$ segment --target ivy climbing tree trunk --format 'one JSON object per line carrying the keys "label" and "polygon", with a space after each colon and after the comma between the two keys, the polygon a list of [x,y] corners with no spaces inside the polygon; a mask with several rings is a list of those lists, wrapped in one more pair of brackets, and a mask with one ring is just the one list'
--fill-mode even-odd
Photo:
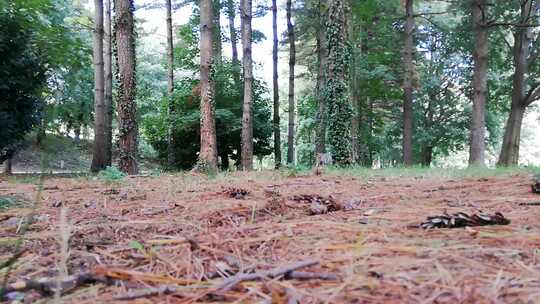
{"label": "ivy climbing tree trunk", "polygon": [[325,20],[326,18],[324,12],[326,4],[326,0],[318,0],[318,15],[317,38],[317,53],[318,67],[316,89],[317,107],[315,149],[315,153],[316,165],[324,165],[324,160],[326,152],[326,102],[324,86],[326,82],[326,77],[325,77],[327,66],[327,47],[326,43]]}
{"label": "ivy climbing tree trunk", "polygon": [[487,5],[487,0],[471,0],[472,10],[472,23],[474,38],[474,47],[473,58],[474,62],[473,83],[473,107],[470,134],[470,139],[469,166],[485,166],[485,119],[486,109],[487,87],[488,55],[488,50]]}
{"label": "ivy climbing tree trunk", "polygon": [[402,144],[403,162],[404,166],[409,166],[413,165],[413,82],[413,78],[414,64],[413,60],[414,56],[414,38],[415,24],[413,6],[413,0],[405,0],[405,12],[406,16],[405,23],[404,39],[403,62],[404,67],[403,88],[404,92],[403,107],[403,140]]}
{"label": "ivy climbing tree trunk", "polygon": [[111,0],[105,0],[104,5],[104,42],[103,46],[104,50],[104,79],[105,83],[104,88],[104,100],[106,115],[105,127],[106,133],[106,162],[107,166],[112,166],[112,154],[113,132],[112,128],[113,112],[113,98],[112,94],[113,86],[112,61],[112,34],[111,11]]}
{"label": "ivy climbing tree trunk", "polygon": [[199,158],[199,170],[205,170],[209,172],[216,171],[218,165],[216,132],[215,121],[215,99],[213,75],[212,74],[214,59],[214,49],[213,14],[214,8],[212,0],[200,0],[200,10],[201,14],[200,21],[201,34],[200,51],[200,73],[201,95],[201,144]]}
{"label": "ivy climbing tree trunk", "polygon": [[171,0],[165,0],[166,8],[166,20],[167,42],[167,59],[168,65],[167,73],[168,109],[169,114],[168,131],[168,135],[167,158],[168,164],[171,169],[176,161],[175,152],[174,129],[174,121],[176,117],[176,113],[175,108],[173,97],[174,87],[174,71],[173,40],[172,17],[172,7]]}
{"label": "ivy climbing tree trunk", "polygon": [[273,29],[273,121],[274,143],[274,148],[275,168],[278,169],[281,165],[281,152],[280,119],[280,112],[279,114],[280,106],[279,94],[278,71],[278,41],[277,18],[277,0],[272,0]]}
{"label": "ivy climbing tree trunk", "polygon": [[117,76],[119,85],[118,92],[118,109],[119,131],[119,169],[124,172],[132,175],[138,173],[138,166],[137,162],[138,152],[138,139],[137,106],[135,101],[136,89],[136,72],[134,20],[133,12],[134,6],[132,0],[115,0],[115,33],[117,69]]}
{"label": "ivy climbing tree trunk", "polygon": [[94,20],[93,57],[94,67],[94,137],[92,161],[90,170],[93,172],[98,172],[107,167],[107,157],[106,144],[107,136],[105,122],[106,124],[106,112],[104,96],[104,86],[103,35],[103,0],[94,0],[94,9],[95,13]]}
{"label": "ivy climbing tree trunk", "polygon": [[[512,97],[512,101],[509,116],[507,120],[505,130],[501,152],[499,158],[498,165],[503,166],[514,166],[518,165],[522,123],[526,109],[531,103],[535,101],[535,94],[540,94],[540,84],[536,83],[527,88],[527,83],[534,82],[530,80],[535,75],[529,75],[530,66],[536,62],[538,49],[537,43],[533,43],[532,37],[533,32],[531,27],[517,27],[514,34],[514,40],[513,57],[514,67]],[[521,2],[521,22],[527,24],[534,24],[539,22],[533,19],[538,19],[534,13],[537,12],[540,5],[540,1],[526,0]]]}
{"label": "ivy climbing tree trunk", "polygon": [[331,127],[328,131],[328,139],[331,149],[333,161],[338,165],[347,165],[351,163],[351,141],[350,137],[352,113],[352,108],[350,102],[348,88],[350,57],[350,52],[348,32],[348,24],[349,8],[347,0],[330,0],[326,28],[326,40],[328,48],[327,80],[324,86],[324,93],[325,101],[328,106],[328,123]]}
{"label": "ivy climbing tree trunk", "polygon": [[295,73],[296,55],[295,36],[294,27],[292,21],[292,0],[287,0],[286,6],[287,16],[287,28],[289,44],[289,81],[288,104],[288,138],[287,161],[288,164],[294,164],[294,158],[295,120]]}
{"label": "ivy climbing tree trunk", "polygon": [[253,169],[253,73],[252,50],[252,0],[241,0],[242,39],[243,49],[244,84],[244,91],[243,112],[242,121],[241,144],[241,161],[242,169],[248,171]]}

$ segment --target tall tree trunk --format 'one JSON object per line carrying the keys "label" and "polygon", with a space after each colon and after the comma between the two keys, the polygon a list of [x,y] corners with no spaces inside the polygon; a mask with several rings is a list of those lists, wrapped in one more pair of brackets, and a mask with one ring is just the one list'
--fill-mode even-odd
{"label": "tall tree trunk", "polygon": [[200,64],[201,100],[201,148],[199,158],[199,162],[201,166],[207,166],[206,169],[214,171],[217,170],[218,161],[217,152],[217,145],[215,119],[215,105],[214,82],[211,75],[213,67],[214,57],[213,38],[214,34],[213,29],[213,5],[212,0],[200,0],[201,20],[201,44],[200,49],[201,53]]}
{"label": "tall tree trunk", "polygon": [[[503,166],[514,166],[518,165],[522,123],[526,109],[528,105],[526,87],[526,76],[529,70],[529,62],[531,51],[530,47],[532,42],[532,27],[518,27],[514,36],[514,42],[513,57],[514,67],[512,101],[510,112],[506,125],[501,152],[499,158],[498,165]],[[529,22],[533,9],[533,0],[525,0],[521,6],[521,20],[525,23],[531,23]],[[536,6],[540,5],[537,2]]]}
{"label": "tall tree trunk", "polygon": [[[111,0],[105,0],[104,5],[104,46],[104,75],[105,85],[104,100],[106,115],[105,127],[106,131],[106,162],[107,166],[112,166],[112,151],[113,133],[112,129],[113,111],[112,91],[113,87],[112,72],[112,40],[111,17]],[[79,129],[79,135],[80,133],[80,127]]]}
{"label": "tall tree trunk", "polygon": [[119,83],[118,109],[119,131],[119,161],[118,165],[120,170],[129,174],[138,174],[138,169],[137,159],[138,157],[138,137],[137,106],[135,101],[136,89],[136,63],[134,22],[134,18],[133,14],[134,8],[132,0],[115,0],[115,38],[117,54],[116,58],[118,71],[117,76]]}
{"label": "tall tree trunk", "polygon": [[295,38],[294,27],[292,23],[292,0],[287,0],[286,8],[287,14],[287,26],[288,38],[290,47],[289,62],[289,81],[288,104],[288,138],[287,161],[288,164],[294,164],[294,149],[295,127],[295,97],[294,93],[295,89],[295,73],[296,55]]}
{"label": "tall tree trunk", "polygon": [[278,41],[277,18],[277,0],[272,0],[273,28],[273,120],[274,142],[274,148],[275,168],[278,169],[281,165],[281,147],[280,124],[280,112],[279,114],[280,106],[279,94],[278,71]]}
{"label": "tall tree trunk", "polygon": [[221,23],[221,0],[213,0],[213,46],[214,64],[221,64],[222,60],[222,46]]}
{"label": "tall tree trunk", "polygon": [[432,162],[433,147],[428,145],[422,147],[422,166],[426,167],[430,167]]}
{"label": "tall tree trunk", "polygon": [[176,147],[174,139],[174,121],[176,117],[176,113],[175,108],[173,97],[172,95],[174,91],[174,71],[173,40],[172,15],[172,7],[171,0],[165,0],[166,4],[166,16],[167,38],[167,58],[168,64],[167,77],[168,83],[167,87],[168,95],[168,108],[169,116],[168,135],[167,158],[169,168],[173,167],[176,161],[175,152]]}
{"label": "tall tree trunk", "polygon": [[347,165],[351,163],[351,142],[350,138],[352,113],[352,109],[348,95],[349,87],[348,83],[349,79],[350,53],[348,30],[349,5],[348,0],[330,0],[326,30],[326,38],[328,49],[327,80],[324,86],[325,93],[324,94],[328,108],[329,125],[331,126],[328,131],[328,139],[331,147],[333,161],[338,165]]}
{"label": "tall tree trunk", "polygon": [[360,161],[360,155],[361,151],[359,138],[360,132],[360,121],[361,115],[358,80],[356,70],[356,59],[361,55],[358,53],[362,48],[359,37],[355,33],[353,16],[351,14],[349,25],[349,32],[351,36],[351,41],[355,44],[352,52],[350,69],[350,82],[349,80],[351,102],[353,109],[353,114],[351,122],[351,138],[352,162],[357,165]]}
{"label": "tall tree trunk", "polygon": [[316,165],[320,166],[325,158],[326,150],[326,100],[324,96],[324,85],[326,81],[325,73],[327,66],[327,51],[325,27],[325,15],[323,12],[326,0],[319,0],[318,5],[318,11],[317,44],[318,70],[316,88],[317,108],[315,150]]}
{"label": "tall tree trunk", "polygon": [[103,44],[103,4],[102,0],[94,0],[94,11],[95,9],[94,26],[93,59],[94,63],[94,133],[93,156],[90,170],[93,172],[98,172],[107,167],[106,138],[107,135],[105,127],[106,114],[106,110],[104,102],[104,77]]}
{"label": "tall tree trunk", "polygon": [[472,0],[472,16],[474,39],[474,47],[473,58],[474,62],[473,83],[473,105],[472,120],[470,134],[470,139],[469,166],[485,166],[485,119],[486,109],[487,87],[488,55],[488,28],[486,27],[487,21],[487,0]]}
{"label": "tall tree trunk", "polygon": [[237,87],[240,87],[240,63],[238,54],[237,37],[237,31],[235,25],[235,15],[236,17],[235,0],[227,0],[227,13],[229,25],[229,32],[231,44],[232,52],[232,63],[234,68],[233,73],[234,80]]}
{"label": "tall tree trunk", "polygon": [[241,0],[242,39],[243,49],[244,84],[244,97],[242,122],[241,145],[242,146],[241,157],[242,169],[248,171],[253,169],[253,86],[253,74],[252,51],[252,0]]}
{"label": "tall tree trunk", "polygon": [[7,175],[12,175],[12,156],[6,159],[4,163],[4,174]]}
{"label": "tall tree trunk", "polygon": [[414,55],[414,38],[415,24],[413,6],[413,0],[406,0],[405,4],[406,16],[404,36],[404,41],[403,62],[405,71],[403,82],[404,97],[403,104],[403,141],[402,146],[403,160],[403,164],[407,166],[413,165],[413,85],[413,77],[414,65],[413,61]]}

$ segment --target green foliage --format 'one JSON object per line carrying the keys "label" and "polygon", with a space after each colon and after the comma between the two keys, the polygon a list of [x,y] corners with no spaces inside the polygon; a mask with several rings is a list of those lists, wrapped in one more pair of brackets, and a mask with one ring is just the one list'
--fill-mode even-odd
{"label": "green foliage", "polygon": [[20,145],[26,135],[39,120],[41,111],[44,104],[42,94],[46,79],[46,64],[42,58],[42,51],[36,41],[36,31],[27,26],[30,18],[21,14],[18,7],[13,4],[0,7],[0,95],[2,99],[0,106],[0,163],[11,156]]}
{"label": "green foliage", "polygon": [[98,177],[99,179],[108,183],[118,182],[128,175],[117,168],[112,166],[110,166],[106,168],[106,169],[99,172]]}
{"label": "green foliage", "polygon": [[[153,79],[147,80],[156,89],[147,96],[139,96],[145,110],[141,110],[142,120],[141,128],[145,138],[158,153],[159,159],[167,160],[168,129],[169,123],[172,122],[176,156],[175,169],[191,169],[196,165],[200,148],[200,95],[197,82],[192,75],[197,75],[199,68],[198,58],[199,54],[198,41],[198,15],[196,11],[187,25],[181,26],[177,33],[180,38],[174,50],[175,61],[178,69],[182,69],[188,76],[176,79],[174,92],[172,98],[175,113],[174,117],[169,117],[169,98],[164,94],[158,94],[162,99],[156,100],[149,96],[156,96],[156,90],[164,92],[165,88],[159,88],[154,84],[159,82],[160,76],[156,75]],[[235,82],[235,76],[239,68],[225,58],[219,64],[215,64],[212,75],[215,82],[215,111],[218,152],[222,160],[231,158],[235,163],[239,161],[241,123],[242,111],[242,97],[240,84]],[[260,157],[271,154],[271,136],[272,132],[270,103],[268,99],[269,94],[265,85],[260,80],[254,79],[254,154]],[[222,168],[227,170],[227,163],[222,161]]]}

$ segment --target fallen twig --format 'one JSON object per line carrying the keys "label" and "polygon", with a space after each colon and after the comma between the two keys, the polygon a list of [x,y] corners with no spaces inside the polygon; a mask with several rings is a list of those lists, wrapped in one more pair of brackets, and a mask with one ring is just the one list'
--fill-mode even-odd
{"label": "fallen twig", "polygon": [[293,272],[286,273],[285,276],[286,279],[307,280],[337,280],[338,278],[339,277],[335,274],[331,273],[319,273],[313,272],[295,271],[291,271]]}
{"label": "fallen twig", "polygon": [[173,286],[169,286],[165,285],[166,286],[162,286],[155,288],[151,288],[143,290],[131,291],[125,294],[114,297],[115,300],[131,300],[159,295],[170,294],[174,293],[177,289]]}
{"label": "fallen twig", "polygon": [[226,291],[230,290],[238,284],[245,281],[261,280],[266,278],[271,279],[276,278],[280,276],[286,276],[295,270],[303,268],[312,266],[318,264],[319,262],[315,260],[307,260],[270,270],[253,273],[241,273],[224,280],[223,282],[216,287],[217,290]]}
{"label": "fallen twig", "polygon": [[426,221],[420,224],[420,227],[425,229],[438,228],[456,228],[476,226],[497,225],[506,225],[510,224],[510,220],[504,217],[501,213],[497,212],[492,215],[481,213],[470,216],[468,214],[461,212],[450,215],[446,213],[440,216],[434,216],[428,217]]}
{"label": "fallen twig", "polygon": [[44,295],[54,295],[58,291],[64,293],[70,290],[85,284],[100,283],[110,284],[113,282],[106,278],[90,272],[85,272],[80,274],[69,276],[65,279],[59,281],[57,278],[43,278],[35,280],[21,280],[11,284],[7,285],[5,289],[2,293],[2,297],[6,294],[12,292],[22,292],[32,290],[37,291]]}

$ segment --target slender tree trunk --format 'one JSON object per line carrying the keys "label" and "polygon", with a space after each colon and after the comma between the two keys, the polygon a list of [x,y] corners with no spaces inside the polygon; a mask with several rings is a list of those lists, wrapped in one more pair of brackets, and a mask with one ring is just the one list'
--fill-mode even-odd
{"label": "slender tree trunk", "polygon": [[288,111],[288,139],[287,162],[289,164],[294,164],[294,156],[295,152],[294,149],[295,127],[295,97],[294,93],[295,87],[295,73],[296,55],[295,38],[294,27],[292,21],[292,0],[287,0],[286,8],[287,12],[287,29],[290,48],[289,61],[289,74]]}
{"label": "slender tree trunk", "polygon": [[200,165],[207,166],[207,170],[217,171],[218,159],[215,119],[215,103],[214,82],[211,75],[214,61],[213,33],[213,4],[212,0],[200,0],[201,20],[201,44],[200,48],[201,52],[200,65],[201,101],[201,148],[199,158]]}
{"label": "slender tree trunk", "polygon": [[470,139],[469,166],[485,166],[485,119],[486,109],[487,87],[488,55],[488,29],[485,25],[487,24],[487,0],[471,0],[472,7],[474,42],[474,49],[473,58],[474,62],[473,83],[473,104],[472,121],[470,133]]}
{"label": "slender tree trunk", "polygon": [[[112,72],[112,40],[111,17],[111,0],[105,0],[104,5],[104,17],[105,15],[104,24],[104,75],[105,85],[104,100],[106,116],[105,126],[106,132],[106,162],[107,166],[112,166],[112,151],[113,133],[112,129],[113,111],[112,91],[113,87]],[[80,127],[79,129],[79,135],[80,133]]]}
{"label": "slender tree trunk", "polygon": [[12,155],[11,157],[7,158],[4,163],[4,174],[7,175],[12,175]]}
{"label": "slender tree trunk", "polygon": [[176,114],[174,102],[172,95],[174,91],[174,72],[173,39],[172,16],[172,7],[171,0],[165,0],[166,4],[166,16],[167,38],[167,58],[168,64],[167,77],[168,83],[167,87],[168,95],[168,106],[169,118],[168,135],[167,158],[169,168],[173,167],[176,161],[175,152],[176,147],[174,139],[174,122]]}
{"label": "slender tree trunk", "polygon": [[232,60],[233,64],[238,65],[240,64],[239,60],[237,42],[237,34],[235,24],[235,5],[234,0],[227,0],[227,14],[229,22],[229,26],[230,36],[232,51]]}
{"label": "slender tree trunk", "polygon": [[403,159],[403,163],[405,166],[409,166],[413,165],[413,85],[413,77],[414,65],[413,61],[414,55],[414,38],[415,24],[413,6],[413,0],[406,0],[405,4],[406,16],[404,38],[404,42],[403,61],[405,70],[403,84],[404,95],[403,106],[403,141],[402,145]]}
{"label": "slender tree trunk", "polygon": [[350,68],[350,82],[349,80],[351,102],[353,109],[353,114],[351,122],[351,140],[352,162],[357,165],[360,161],[360,142],[359,138],[360,132],[360,119],[361,115],[358,80],[356,70],[356,58],[358,58],[360,54],[356,53],[363,48],[362,47],[359,42],[359,38],[355,34],[354,21],[351,14],[349,25],[349,32],[351,36],[351,40],[354,44]]}
{"label": "slender tree trunk", "polygon": [[429,167],[431,166],[432,161],[433,147],[431,146],[426,146],[422,147],[422,166]]}
{"label": "slender tree trunk", "polygon": [[236,13],[234,0],[227,0],[227,13],[229,25],[229,32],[231,44],[232,52],[232,63],[234,68],[233,73],[234,81],[239,89],[241,85],[240,72],[240,63],[238,54],[237,37],[237,33],[235,25],[235,19]]}
{"label": "slender tree trunk", "polygon": [[[510,112],[506,125],[501,152],[499,158],[498,165],[503,166],[517,166],[519,161],[519,150],[520,144],[522,123],[527,106],[526,77],[529,70],[529,61],[531,50],[530,48],[532,40],[532,30],[529,26],[524,28],[517,28],[514,37],[514,44],[513,55],[514,67],[512,101]],[[528,23],[533,9],[533,0],[526,0],[521,7],[521,19]],[[537,2],[536,6],[540,5]]]}
{"label": "slender tree trunk", "polygon": [[278,41],[277,18],[277,0],[272,0],[273,28],[273,120],[274,142],[274,148],[275,168],[278,169],[281,165],[281,152],[280,119],[280,112],[279,114],[280,106],[279,94],[278,71]]}
{"label": "slender tree trunk", "polygon": [[324,8],[322,7],[326,4],[326,0],[319,0],[318,5],[318,16],[319,20],[317,30],[317,45],[318,67],[317,82],[316,86],[317,110],[316,136],[315,143],[315,153],[316,165],[320,166],[324,159],[324,155],[326,154],[326,100],[324,96],[324,85],[326,81],[325,73],[328,61],[325,28],[325,20],[326,16],[323,12]]}
{"label": "slender tree trunk", "polygon": [[94,133],[93,156],[90,170],[93,172],[98,172],[107,167],[106,134],[105,124],[106,120],[106,111],[104,97],[104,77],[103,44],[103,4],[102,0],[94,0],[94,11],[95,9],[94,26],[93,59],[94,63]]}
{"label": "slender tree trunk", "polygon": [[241,157],[242,169],[248,171],[253,169],[253,91],[253,74],[252,51],[252,0],[241,0],[242,37],[243,51],[244,81],[244,95],[243,110],[242,125],[241,144],[242,148]]}
{"label": "slender tree trunk", "polygon": [[119,129],[119,169],[124,172],[132,175],[138,173],[138,166],[137,162],[138,154],[138,137],[137,106],[135,101],[136,89],[136,63],[134,21],[133,13],[134,9],[132,0],[115,0],[115,29],[117,57],[116,55],[118,73],[117,74],[119,85],[118,109]]}
{"label": "slender tree trunk", "polygon": [[214,60],[214,64],[221,64],[222,60],[222,46],[221,23],[221,18],[220,20],[221,12],[221,0],[213,0],[213,44],[214,52],[213,50]]}

